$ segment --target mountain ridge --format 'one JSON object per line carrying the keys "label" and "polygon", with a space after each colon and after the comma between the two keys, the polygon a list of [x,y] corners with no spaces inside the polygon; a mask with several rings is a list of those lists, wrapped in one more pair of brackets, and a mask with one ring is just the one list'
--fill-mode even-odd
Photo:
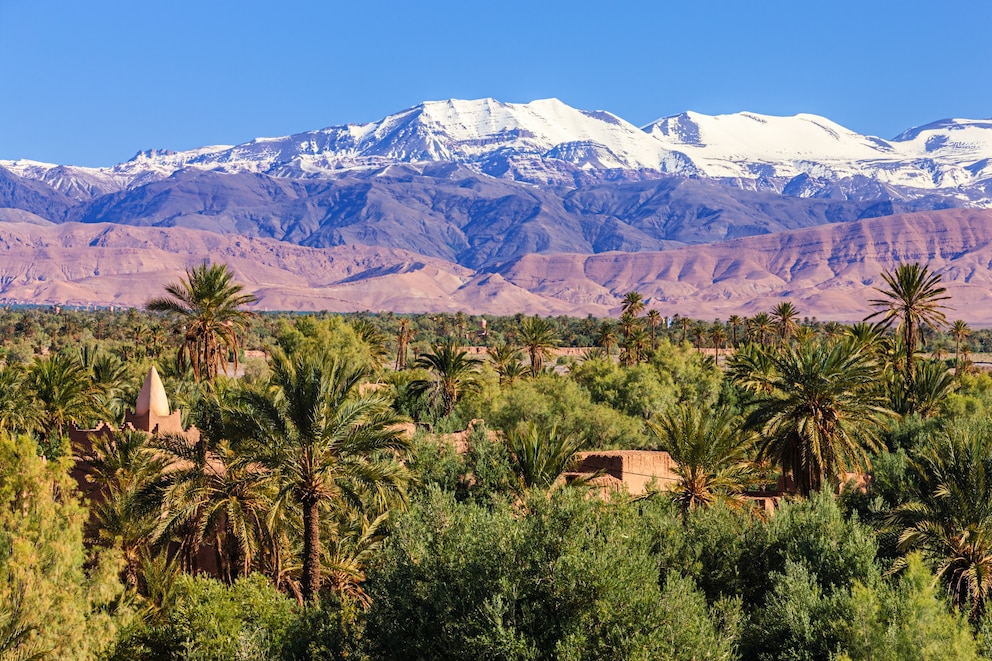
{"label": "mountain ridge", "polygon": [[247,290],[259,296],[258,309],[360,311],[560,314],[604,316],[617,313],[624,294],[635,289],[645,297],[647,306],[669,316],[676,314],[704,319],[766,311],[782,300],[793,300],[803,316],[855,322],[867,314],[865,290],[882,285],[881,273],[904,261],[923,261],[940,274],[952,297],[953,316],[975,325],[992,325],[992,210],[957,209],[882,217],[657,252],[584,254],[525,255],[494,272],[475,270],[405,250],[357,245],[313,249],[276,241],[187,229],[72,223],[46,225],[0,221],[0,304],[17,303],[140,306],[206,256],[228,264]]}

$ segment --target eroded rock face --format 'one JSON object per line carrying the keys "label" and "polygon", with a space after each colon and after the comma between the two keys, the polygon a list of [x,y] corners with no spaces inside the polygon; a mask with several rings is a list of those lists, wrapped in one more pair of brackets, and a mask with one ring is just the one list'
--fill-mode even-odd
{"label": "eroded rock face", "polygon": [[718,243],[636,253],[525,255],[493,271],[471,269],[452,262],[407,250],[355,245],[319,249],[270,240],[174,227],[134,227],[108,224],[0,222],[0,302],[55,304],[142,306],[183,274],[184,269],[205,259],[227,263],[266,310],[392,311],[399,312],[462,311],[472,313],[606,315],[615,313],[625,292],[638,290],[649,305],[667,315],[715,318],[766,311],[782,300],[794,301],[802,315],[850,322],[865,317],[872,288],[881,285],[880,273],[902,262],[922,261],[941,274],[957,309],[952,315],[974,324],[992,324],[992,210],[954,209],[833,224]]}

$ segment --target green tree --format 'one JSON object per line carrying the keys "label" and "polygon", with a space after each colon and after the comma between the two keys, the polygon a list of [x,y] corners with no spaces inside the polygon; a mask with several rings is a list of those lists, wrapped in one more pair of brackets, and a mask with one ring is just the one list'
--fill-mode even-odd
{"label": "green tree", "polygon": [[252,464],[250,454],[237,454],[226,439],[213,438],[209,434],[196,445],[190,445],[184,437],[169,437],[160,439],[158,444],[172,460],[173,467],[168,474],[168,484],[162,495],[162,508],[157,527],[158,536],[179,539],[189,557],[194,557],[204,544],[211,544],[215,550],[221,577],[229,584],[249,573],[260,546],[270,539],[268,523],[279,504],[275,502],[271,474]]}
{"label": "green tree", "polygon": [[[968,611],[973,622],[980,619],[992,594],[992,435],[987,425],[961,424],[940,435],[920,451],[915,466],[918,487],[912,499],[892,510],[890,522],[899,532],[899,547],[903,552],[920,551],[935,564],[937,576],[946,587],[955,606]],[[904,566],[904,559],[896,567]]]}
{"label": "green tree", "polygon": [[643,296],[639,292],[631,291],[625,294],[621,303],[621,309],[622,313],[627,313],[636,318],[644,310],[645,304]]}
{"label": "green tree", "polygon": [[415,367],[427,370],[431,378],[412,380],[409,386],[411,393],[421,395],[434,395],[439,399],[441,416],[446,418],[451,414],[460,395],[480,388],[479,371],[482,361],[469,355],[467,351],[452,342],[445,342],[434,346],[432,351],[418,356]]}
{"label": "green tree", "polygon": [[404,451],[408,445],[387,402],[379,396],[357,394],[358,386],[366,372],[312,353],[290,356],[278,351],[273,356],[269,386],[263,390],[248,390],[238,399],[242,415],[232,416],[232,427],[236,437],[246,441],[248,454],[263,467],[271,471],[279,489],[279,497],[290,497],[301,507],[303,527],[302,589],[304,600],[313,601],[320,587],[321,573],[320,519],[322,507],[332,503],[374,508],[382,512],[394,499],[404,497],[407,473],[387,451]]}
{"label": "green tree", "polygon": [[117,558],[107,553],[90,555],[83,543],[83,530],[87,512],[74,496],[75,485],[68,475],[68,466],[62,461],[47,461],[39,456],[31,438],[0,433],[0,657],[7,659],[57,658],[72,661],[93,658],[110,643],[116,629],[128,621],[122,616],[111,615],[123,588],[117,579]]}
{"label": "green tree", "polygon": [[753,482],[755,475],[748,459],[753,440],[742,430],[743,422],[737,414],[726,408],[716,411],[681,405],[672,410],[667,411],[648,423],[648,429],[658,440],[660,448],[668,452],[675,462],[679,482],[668,492],[683,512],[710,505],[721,499],[737,504],[743,504],[743,492]]}
{"label": "green tree", "polygon": [[810,343],[787,347],[780,353],[770,357],[773,372],[751,374],[748,384],[755,393],[754,407],[747,419],[747,426],[759,433],[758,456],[780,465],[784,475],[791,476],[797,490],[804,495],[820,489],[825,480],[841,477],[844,472],[867,467],[869,453],[878,450],[878,435],[890,415],[876,386],[881,374],[877,365],[849,342]]}
{"label": "green tree", "polygon": [[604,321],[600,325],[597,332],[596,340],[596,344],[604,349],[607,355],[609,355],[611,348],[618,342],[615,325],[608,321]]}
{"label": "green tree", "polygon": [[36,430],[40,423],[40,412],[37,405],[38,400],[32,396],[26,385],[26,375],[22,365],[7,363],[0,367],[0,431],[27,433]]}
{"label": "green tree", "polygon": [[743,319],[738,315],[734,314],[729,316],[727,324],[730,328],[731,334],[731,347],[736,348],[738,345],[738,334],[740,329],[745,323]]}
{"label": "green tree", "polygon": [[507,441],[524,488],[548,489],[573,463],[575,454],[582,446],[582,438],[577,435],[563,432],[554,424],[546,428],[529,421],[514,427],[507,432]]}
{"label": "green tree", "polygon": [[93,538],[105,547],[117,549],[125,560],[122,575],[125,584],[132,589],[138,589],[142,559],[146,557],[157,536],[156,532],[160,522],[163,490],[165,486],[164,474],[171,462],[152,446],[149,435],[138,431],[106,432],[90,435],[88,444],[77,449],[78,457],[77,467],[84,476],[84,492],[92,504]]}
{"label": "green tree", "polygon": [[766,344],[768,335],[773,331],[775,327],[771,318],[767,313],[761,312],[752,317],[748,324],[752,338],[756,338],[757,342],[762,345]]}
{"label": "green tree", "polygon": [[714,323],[711,327],[709,333],[711,343],[715,349],[715,362],[719,363],[720,350],[724,345],[727,339],[727,335],[722,324],[718,323]]}
{"label": "green tree", "polygon": [[901,264],[892,272],[883,272],[882,277],[887,286],[886,290],[875,288],[884,298],[869,300],[870,305],[880,308],[867,319],[881,316],[881,322],[887,327],[897,320],[899,332],[905,348],[905,376],[910,383],[914,377],[914,360],[923,325],[939,329],[947,324],[943,310],[948,308],[943,302],[950,299],[944,287],[940,286],[941,274],[930,273],[927,266],[914,264]]}
{"label": "green tree", "polygon": [[176,327],[183,339],[177,358],[177,367],[182,372],[188,366],[192,368],[196,380],[212,381],[221,369],[227,370],[226,348],[232,353],[236,371],[240,346],[239,336],[245,329],[250,313],[240,308],[258,301],[254,295],[242,293],[243,285],[234,282],[234,275],[225,264],[209,265],[205,262],[199,266],[188,269],[184,280],[166,285],[165,290],[169,296],[152,299],[147,305],[148,310],[175,314],[178,318]]}
{"label": "green tree", "polygon": [[647,324],[650,329],[651,347],[652,350],[657,350],[658,343],[657,342],[657,330],[663,320],[658,310],[652,309],[646,313]]}
{"label": "green tree", "polygon": [[798,311],[790,301],[784,301],[775,306],[770,316],[773,323],[779,336],[780,341],[785,342],[794,334],[799,327],[798,320]]}
{"label": "green tree", "polygon": [[488,349],[491,364],[499,376],[501,386],[511,384],[524,373],[523,354],[520,349],[506,343],[502,343]]}
{"label": "green tree", "polygon": [[966,322],[962,320],[955,320],[950,328],[950,332],[955,341],[955,352],[956,358],[955,363],[956,367],[960,368],[961,362],[961,344],[970,336],[971,331]]}
{"label": "green tree", "polygon": [[99,407],[98,393],[90,374],[76,357],[68,353],[61,352],[42,358],[36,358],[28,370],[27,384],[40,409],[42,436],[45,441],[46,453],[52,452],[67,436],[69,422],[75,422],[84,425],[105,412]]}
{"label": "green tree", "polygon": [[549,319],[534,316],[526,318],[521,322],[519,329],[519,343],[527,352],[530,359],[531,372],[534,377],[543,370],[544,359],[550,354],[551,349],[557,346],[557,335],[553,322]]}

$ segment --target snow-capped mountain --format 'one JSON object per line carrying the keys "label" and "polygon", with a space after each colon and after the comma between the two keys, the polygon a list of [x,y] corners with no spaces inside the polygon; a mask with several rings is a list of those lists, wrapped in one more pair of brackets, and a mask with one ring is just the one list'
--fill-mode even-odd
{"label": "snow-capped mountain", "polygon": [[690,112],[663,118],[640,128],[608,112],[577,110],[553,98],[518,105],[486,99],[427,102],[376,122],[340,126],[278,138],[260,138],[235,146],[214,146],[179,152],[153,150],[140,152],[129,161],[107,168],[59,166],[28,161],[0,161],[1,166],[21,176],[42,181],[77,200],[136,187],[188,168],[233,173],[255,173],[292,178],[316,178],[401,163],[449,162],[464,165],[490,176],[538,184],[569,184],[579,175],[668,174],[712,178],[744,188],[773,191],[796,196],[913,198],[935,191],[963,206],[992,206],[992,195],[985,190],[992,176],[992,121],[948,119],[909,130],[891,140],[861,135],[824,118],[807,114],[782,118],[745,112],[713,116]]}
{"label": "snow-capped mountain", "polygon": [[816,115],[801,114],[790,117],[777,117],[747,113],[714,116],[684,113],[652,122],[643,129],[660,140],[667,149],[684,153],[705,176],[717,178],[751,178],[766,177],[791,178],[803,175],[830,180],[862,176],[890,185],[928,190],[952,189],[977,183],[992,176],[992,121],[948,119],[910,130],[891,140],[862,135]]}

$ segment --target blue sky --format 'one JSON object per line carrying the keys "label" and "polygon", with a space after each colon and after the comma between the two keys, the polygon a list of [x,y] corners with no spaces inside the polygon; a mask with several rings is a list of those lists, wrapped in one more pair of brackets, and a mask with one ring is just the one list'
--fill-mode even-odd
{"label": "blue sky", "polygon": [[906,128],[944,117],[992,117],[992,66],[987,44],[992,31],[992,4],[983,0],[934,2],[873,0],[820,2],[682,0],[645,2],[457,1],[393,2],[173,0],[0,0],[0,159],[22,158],[85,165],[111,165],[147,148],[186,149],[376,119],[429,99],[491,97],[516,103],[554,96],[578,108],[608,110],[638,125],[685,110],[714,114],[746,110],[770,114],[817,113],[863,133],[891,137]]}

